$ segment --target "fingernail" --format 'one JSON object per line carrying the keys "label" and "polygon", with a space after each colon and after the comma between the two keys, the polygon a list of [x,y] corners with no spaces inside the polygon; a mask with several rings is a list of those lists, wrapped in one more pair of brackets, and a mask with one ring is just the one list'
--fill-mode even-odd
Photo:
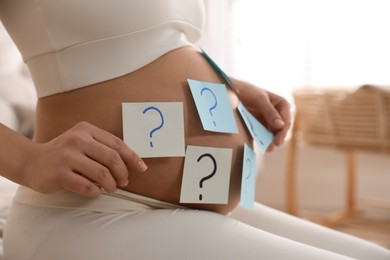
{"label": "fingernail", "polygon": [[121,187],[124,187],[128,185],[129,184],[129,180],[127,178],[121,185]]}
{"label": "fingernail", "polygon": [[278,128],[282,127],[286,124],[280,119],[275,119],[274,122],[274,126]]}
{"label": "fingernail", "polygon": [[146,171],[148,167],[147,166],[141,159],[138,164],[140,171],[142,172]]}

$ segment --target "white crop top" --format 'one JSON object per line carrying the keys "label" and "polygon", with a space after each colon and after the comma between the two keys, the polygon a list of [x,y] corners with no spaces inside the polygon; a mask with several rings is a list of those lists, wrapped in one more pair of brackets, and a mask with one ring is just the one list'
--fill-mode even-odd
{"label": "white crop top", "polygon": [[166,53],[176,48],[194,43],[199,39],[203,28],[205,12],[202,0],[0,0],[0,19],[20,51],[25,62],[28,66],[37,90],[38,98],[72,90],[127,74],[144,66]]}

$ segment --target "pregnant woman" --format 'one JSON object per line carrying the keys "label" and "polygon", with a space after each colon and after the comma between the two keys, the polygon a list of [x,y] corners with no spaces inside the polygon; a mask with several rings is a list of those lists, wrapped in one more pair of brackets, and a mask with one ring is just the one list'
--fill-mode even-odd
{"label": "pregnant woman", "polygon": [[[38,96],[35,136],[33,142],[3,126],[0,127],[0,174],[21,185],[15,197],[7,223],[4,245],[5,259],[29,260],[94,259],[288,259],[345,259],[349,256],[376,259],[389,257],[388,251],[370,243],[313,225],[259,205],[251,213],[236,208],[240,198],[241,176],[244,144],[252,145],[252,141],[236,110],[239,100],[274,133],[275,139],[269,150],[282,143],[290,125],[289,105],[283,98],[245,82],[233,80],[237,91],[227,88],[230,103],[239,129],[238,134],[204,132],[186,79],[217,83],[223,83],[222,79],[193,45],[200,38],[205,14],[202,0],[116,0],[112,1],[98,0],[0,0],[0,16],[4,25],[20,51],[31,73]],[[179,200],[184,161],[184,157],[174,157],[141,159],[132,149],[123,143],[121,106],[123,102],[183,102],[184,113],[185,144],[233,149],[228,204],[180,204]],[[236,219],[245,219],[250,225]]]}

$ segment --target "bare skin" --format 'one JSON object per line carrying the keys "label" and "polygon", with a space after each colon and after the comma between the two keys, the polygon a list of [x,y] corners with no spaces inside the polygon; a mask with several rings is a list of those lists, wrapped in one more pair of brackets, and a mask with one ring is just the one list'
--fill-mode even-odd
{"label": "bare skin", "polygon": [[[276,138],[270,149],[281,144],[290,125],[289,107],[287,102],[280,97],[243,82],[235,80],[235,84],[240,91],[240,98],[228,87],[228,94],[239,130],[239,134],[229,134],[208,132],[203,130],[195,105],[188,86],[187,79],[218,83],[223,82],[205,60],[196,50],[190,47],[185,47],[173,51],[161,57],[152,63],[136,71],[124,76],[72,91],[43,98],[38,101],[37,109],[36,133],[33,142],[14,137],[14,133],[7,133],[18,142],[25,152],[15,151],[24,162],[23,168],[12,163],[3,171],[7,172],[6,177],[41,192],[50,193],[65,189],[87,196],[95,197],[101,193],[99,186],[109,192],[114,192],[118,188],[163,201],[179,204],[180,192],[184,161],[184,157],[155,158],[141,159],[128,147],[122,142],[122,117],[121,106],[122,102],[183,102],[184,112],[185,144],[190,145],[218,147],[233,149],[228,205],[212,204],[185,204],[189,207],[209,210],[224,214],[232,210],[239,202],[241,179],[243,144],[252,145],[252,140],[236,110],[239,99],[276,134]],[[16,172],[24,172],[24,176],[19,176]]]}

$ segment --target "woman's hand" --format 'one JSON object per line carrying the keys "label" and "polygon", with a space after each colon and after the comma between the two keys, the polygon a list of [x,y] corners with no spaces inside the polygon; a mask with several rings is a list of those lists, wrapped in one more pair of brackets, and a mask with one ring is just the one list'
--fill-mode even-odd
{"label": "woman's hand", "polygon": [[279,146],[283,143],[291,124],[290,104],[282,97],[248,83],[234,79],[234,84],[240,93],[238,94],[241,101],[250,112],[269,130],[273,133],[275,137],[273,143],[269,147],[267,151],[272,151],[275,146]]}
{"label": "woman's hand", "polygon": [[33,144],[29,152],[29,157],[26,164],[24,180],[22,184],[31,188],[39,192],[47,193],[51,193],[63,190],[67,190],[91,197],[101,195],[101,188],[108,192],[114,192],[117,186],[126,186],[128,183],[128,170],[131,169],[140,172],[146,171],[147,167],[138,155],[133,151],[119,138],[86,122],[81,122],[66,132],[47,143],[41,144]]}

